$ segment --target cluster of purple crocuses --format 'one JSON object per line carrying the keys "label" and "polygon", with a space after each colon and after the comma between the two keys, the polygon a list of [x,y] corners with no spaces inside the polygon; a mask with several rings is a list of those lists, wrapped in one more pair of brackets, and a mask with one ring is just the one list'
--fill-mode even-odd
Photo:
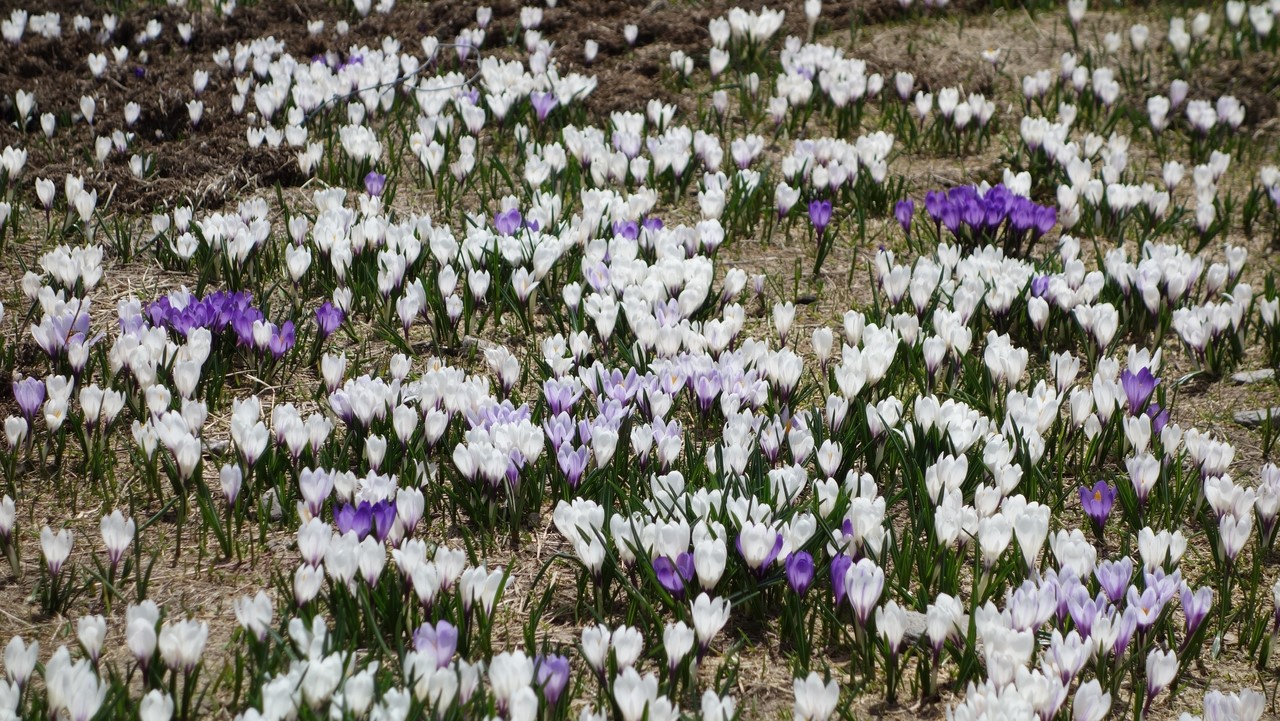
{"label": "cluster of purple crocuses", "polygon": [[[252,293],[217,291],[201,298],[171,294],[162,296],[146,306],[145,315],[153,326],[165,328],[184,338],[193,330],[203,328],[219,334],[229,327],[235,335],[237,345],[270,351],[275,358],[280,358],[294,346],[296,339],[295,325],[290,320],[278,326],[268,321],[261,309],[253,305]],[[317,310],[317,322],[323,331],[327,320],[330,327],[335,328],[341,323],[341,315],[336,322],[321,317],[321,313]]]}
{"label": "cluster of purple crocuses", "polygon": [[[1057,221],[1056,207],[1041,205],[1027,198],[1017,195],[1001,183],[981,192],[977,186],[959,186],[946,191],[930,191],[925,196],[925,210],[936,227],[945,227],[950,233],[970,246],[980,246],[1004,239],[1006,246],[1017,248],[1026,240],[1033,242],[1053,228]],[[906,207],[896,208],[897,220],[905,226],[909,225],[909,218],[904,222]]]}

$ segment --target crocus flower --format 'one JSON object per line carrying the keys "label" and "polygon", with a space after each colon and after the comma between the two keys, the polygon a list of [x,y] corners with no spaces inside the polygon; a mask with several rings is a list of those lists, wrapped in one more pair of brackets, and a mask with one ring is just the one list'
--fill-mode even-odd
{"label": "crocus flower", "polygon": [[58,575],[69,556],[73,542],[70,530],[64,529],[56,533],[46,525],[41,532],[40,539],[41,549],[50,577]]}
{"label": "crocus flower", "polygon": [[811,222],[820,237],[823,234],[826,228],[830,224],[832,213],[832,202],[823,200],[815,200],[810,202],[809,207],[809,217]]}
{"label": "crocus flower", "polygon": [[374,537],[380,543],[384,542],[390,533],[396,519],[396,507],[394,502],[390,500],[383,500],[372,505],[371,512]]}
{"label": "crocus flower", "polygon": [[905,234],[909,236],[911,223],[915,209],[915,205],[913,200],[909,198],[898,202],[895,206],[895,217],[901,226]]}
{"label": "crocus flower", "polygon": [[637,240],[639,237],[640,226],[636,221],[630,220],[618,220],[613,222],[611,227],[613,235],[622,237],[628,240]]}
{"label": "crocus flower", "polygon": [[1146,706],[1149,706],[1154,698],[1167,688],[1177,674],[1179,667],[1177,654],[1172,651],[1162,651],[1158,649],[1153,649],[1146,660],[1147,694]]}
{"label": "crocus flower", "polygon": [[295,327],[292,321],[286,321],[279,329],[278,331],[272,334],[269,342],[268,347],[274,358],[278,359],[282,357],[288,350],[292,348],[295,342]]}
{"label": "crocus flower", "polygon": [[1103,692],[1100,684],[1096,679],[1080,685],[1075,693],[1072,704],[1072,721],[1102,721],[1111,708],[1111,694]]}
{"label": "crocus flower", "polygon": [[542,689],[543,696],[549,706],[555,706],[567,686],[570,676],[570,664],[567,657],[558,654],[538,655],[535,660],[535,670],[537,683]]}
{"label": "crocus flower", "polygon": [[320,339],[326,338],[338,329],[345,320],[345,314],[340,308],[327,301],[315,310],[316,321]]}
{"label": "crocus flower", "polygon": [[1186,636],[1190,637],[1196,632],[1212,608],[1213,598],[1213,588],[1206,586],[1193,592],[1190,586],[1184,583],[1180,591],[1180,596],[1185,619]]}
{"label": "crocus flower", "polygon": [[373,197],[379,197],[382,193],[385,187],[387,176],[371,170],[364,178],[364,185],[367,193]]}
{"label": "crocus flower", "polygon": [[1092,489],[1083,486],[1079,489],[1082,506],[1093,522],[1097,531],[1101,533],[1113,506],[1116,496],[1116,490],[1101,480],[1096,483]]}
{"label": "crocus flower", "polygon": [[839,700],[840,691],[837,682],[833,679],[824,684],[821,677],[815,672],[811,672],[805,679],[795,679],[793,683],[794,696],[793,717],[796,721],[827,721],[834,713]]}
{"label": "crocus flower", "polygon": [[371,532],[373,521],[373,505],[366,501],[362,501],[358,505],[342,504],[334,512],[334,519],[339,535],[354,531],[359,539],[362,539]]}
{"label": "crocus flower", "polygon": [[1069,595],[1068,600],[1068,611],[1076,627],[1082,635],[1087,636],[1091,635],[1093,624],[1098,618],[1106,604],[1106,600],[1101,595],[1096,599],[1090,596],[1089,592],[1081,585],[1076,585]]}
{"label": "crocus flower", "polygon": [[804,551],[789,554],[785,562],[785,568],[787,580],[790,587],[797,595],[803,596],[814,580],[815,574],[815,569],[812,555]]}
{"label": "crocus flower", "polygon": [[1162,431],[1169,421],[1170,417],[1168,409],[1163,409],[1157,402],[1150,402],[1146,410],[1146,414],[1150,417],[1153,434],[1159,436]]}
{"label": "crocus flower", "polygon": [[842,603],[845,597],[845,586],[844,581],[845,577],[853,563],[853,559],[849,556],[842,554],[833,558],[830,565],[830,575],[835,603],[837,607]]}
{"label": "crocus flower", "polygon": [[1138,627],[1144,631],[1152,626],[1158,619],[1164,609],[1164,605],[1156,588],[1148,587],[1140,593],[1135,586],[1130,586],[1127,595],[1127,606],[1136,610]]}
{"label": "crocus flower", "polygon": [[1098,579],[1101,589],[1112,603],[1118,603],[1125,595],[1133,574],[1133,563],[1131,558],[1125,557],[1118,561],[1103,561],[1095,569],[1095,574]]}
{"label": "crocus flower", "polygon": [[422,624],[413,634],[414,650],[420,653],[424,653],[435,660],[437,668],[442,668],[450,664],[456,649],[458,638],[458,631],[448,620],[440,620],[434,625],[427,623]]}
{"label": "crocus flower", "polygon": [[665,556],[660,556],[653,561],[653,569],[660,584],[677,599],[683,598],[686,585],[695,575],[694,557],[691,552],[680,553],[675,562]]}
{"label": "crocus flower", "polygon": [[520,228],[522,221],[522,216],[519,210],[515,208],[511,208],[496,215],[494,221],[495,228],[502,235],[508,236],[512,235]]}
{"label": "crocus flower", "polygon": [[530,99],[536,114],[539,121],[545,121],[553,109],[558,105],[558,101],[554,93],[531,93]]}
{"label": "crocus flower", "polygon": [[885,575],[882,569],[869,559],[863,558],[851,567],[844,577],[846,594],[859,625],[865,626],[883,591],[885,580]]}
{"label": "crocus flower", "polygon": [[1120,375],[1120,381],[1127,398],[1130,415],[1137,415],[1144,410],[1160,380],[1154,376],[1149,369],[1144,367],[1135,373],[1128,369],[1124,370]]}
{"label": "crocus flower", "polygon": [[1031,282],[1031,292],[1033,297],[1041,298],[1047,293],[1050,283],[1050,277],[1047,275],[1036,275]]}
{"label": "crocus flower", "polygon": [[111,514],[101,518],[100,528],[111,566],[115,568],[120,562],[126,549],[133,540],[136,528],[136,522],[132,519],[126,519],[118,509]]}
{"label": "crocus flower", "polygon": [[735,546],[750,570],[759,577],[765,574],[780,552],[783,544],[783,536],[768,525],[749,522],[744,524],[741,532],[735,540]]}
{"label": "crocus flower", "polygon": [[1113,645],[1113,653],[1118,658],[1124,654],[1138,627],[1139,611],[1135,608],[1129,607],[1120,615],[1116,639]]}
{"label": "crocus flower", "polygon": [[46,392],[44,380],[32,377],[28,377],[22,380],[14,382],[12,386],[15,399],[24,418],[30,423],[40,409],[45,399]]}

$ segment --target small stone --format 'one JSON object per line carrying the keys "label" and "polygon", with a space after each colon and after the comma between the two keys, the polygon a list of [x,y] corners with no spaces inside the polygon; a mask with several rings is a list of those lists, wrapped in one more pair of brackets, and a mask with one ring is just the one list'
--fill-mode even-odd
{"label": "small stone", "polygon": [[905,637],[909,639],[918,639],[927,635],[927,615],[908,609],[905,613]]}
{"label": "small stone", "polygon": [[1274,407],[1267,409],[1259,409],[1239,412],[1234,415],[1235,422],[1246,427],[1252,428],[1262,425],[1270,416],[1273,422],[1280,427],[1280,407]]}
{"label": "small stone", "polygon": [[1232,374],[1231,378],[1234,383],[1241,384],[1250,384],[1272,379],[1275,374],[1274,369],[1267,368],[1251,371],[1243,371]]}

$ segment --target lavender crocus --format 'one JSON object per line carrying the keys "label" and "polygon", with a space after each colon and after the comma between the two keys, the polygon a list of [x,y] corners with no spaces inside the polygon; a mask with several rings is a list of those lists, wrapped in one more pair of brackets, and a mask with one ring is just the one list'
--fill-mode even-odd
{"label": "lavender crocus", "polygon": [[830,575],[835,604],[839,608],[845,597],[845,588],[844,581],[845,577],[853,563],[853,559],[849,556],[842,554],[833,558],[830,565]]}
{"label": "lavender crocus", "polygon": [[458,631],[448,620],[440,620],[434,626],[426,622],[413,633],[414,650],[420,653],[425,653],[434,658],[437,668],[442,668],[449,665],[456,650],[458,638]]}
{"label": "lavender crocus", "polygon": [[1101,589],[1111,603],[1117,603],[1124,597],[1133,575],[1133,563],[1131,558],[1125,557],[1118,561],[1107,560],[1100,563],[1094,570]]}
{"label": "lavender crocus", "polygon": [[1092,597],[1084,586],[1078,584],[1072,591],[1068,600],[1068,612],[1077,629],[1083,637],[1087,637],[1091,635],[1093,624],[1106,607],[1107,603],[1106,599],[1101,596],[1096,598]]}
{"label": "lavender crocus", "polygon": [[1118,658],[1124,654],[1138,627],[1139,611],[1133,607],[1129,607],[1119,616],[1118,631],[1116,640],[1113,646],[1113,653]]}
{"label": "lavender crocus", "polygon": [[1135,416],[1144,411],[1159,381],[1148,368],[1143,367],[1136,374],[1127,368],[1120,375],[1120,381],[1128,402],[1129,413]]}
{"label": "lavender crocus", "polygon": [[1129,586],[1127,594],[1127,607],[1136,610],[1138,628],[1144,631],[1154,625],[1159,618],[1164,608],[1164,604],[1157,589],[1149,586],[1140,593],[1135,586]]}
{"label": "lavender crocus", "polygon": [[620,220],[612,222],[612,231],[615,236],[620,236],[628,240],[637,240],[639,237],[640,226],[636,221],[630,220]]}
{"label": "lavender crocus", "polygon": [[1180,598],[1184,614],[1186,635],[1188,638],[1195,634],[1207,616],[1213,605],[1213,588],[1206,586],[1193,592],[1190,586],[1184,583],[1180,590]]}
{"label": "lavender crocus", "polygon": [[326,338],[338,329],[345,320],[345,314],[341,309],[330,302],[326,300],[315,312],[317,327],[320,339]]}
{"label": "lavender crocus", "polygon": [[543,392],[547,403],[549,415],[556,416],[563,412],[570,411],[582,394],[580,386],[555,378],[551,378],[543,382]]}
{"label": "lavender crocus", "polygon": [[500,234],[506,236],[512,235],[520,229],[522,222],[522,216],[519,210],[515,208],[510,209],[499,213],[495,216],[494,223],[495,227]]}
{"label": "lavender crocus", "polygon": [[794,593],[803,597],[815,578],[815,567],[812,555],[805,551],[801,551],[790,554],[785,561],[785,571],[788,584]]}
{"label": "lavender crocus", "polygon": [[819,200],[810,201],[809,208],[809,215],[810,221],[819,236],[822,236],[831,221],[833,207],[831,201]]}
{"label": "lavender crocus", "polygon": [[545,121],[553,109],[558,106],[558,101],[554,93],[531,93],[530,99],[538,120]]}
{"label": "lavender crocus", "polygon": [[[570,413],[563,412],[545,417],[543,423],[543,429],[548,442],[559,460],[559,451],[562,446],[573,441],[576,435],[577,425]],[[562,464],[561,471],[568,473]]]}
{"label": "lavender crocus", "polygon": [[268,348],[274,358],[279,359],[295,345],[296,335],[295,327],[292,321],[287,321],[273,333],[268,344]]}
{"label": "lavender crocus", "polygon": [[904,233],[909,237],[911,224],[915,210],[915,205],[913,200],[909,198],[898,202],[895,206],[895,217],[902,228]]}
{"label": "lavender crocus", "polygon": [[576,448],[570,443],[564,443],[557,451],[556,456],[558,465],[570,487],[576,489],[584,474],[590,457],[590,448],[586,445]]}
{"label": "lavender crocus", "polygon": [[22,415],[29,424],[40,409],[45,399],[46,389],[44,381],[33,377],[27,377],[22,380],[14,382],[12,386],[14,397]]}
{"label": "lavender crocus", "polygon": [[382,500],[372,505],[371,511],[373,534],[380,544],[386,540],[391,531],[396,519],[396,507],[393,500]]}
{"label": "lavender crocus", "polygon": [[548,706],[555,706],[562,695],[568,684],[570,676],[570,663],[567,657],[557,654],[537,655],[535,662],[536,682],[541,688],[543,696]]}
{"label": "lavender crocus", "polygon": [[387,178],[386,174],[381,174],[371,170],[364,178],[364,184],[367,194],[373,197],[380,197],[383,192]]}
{"label": "lavender crocus", "polygon": [[1048,291],[1051,278],[1047,275],[1038,275],[1033,278],[1031,282],[1031,292],[1033,297],[1039,298],[1043,298]]}
{"label": "lavender crocus", "polygon": [[1169,421],[1170,417],[1168,410],[1163,408],[1157,403],[1153,401],[1147,406],[1146,413],[1150,418],[1153,433],[1158,436],[1162,431]]}
{"label": "lavender crocus", "polygon": [[685,552],[679,555],[675,561],[665,556],[660,556],[653,561],[652,566],[660,585],[677,599],[683,599],[686,586],[695,574],[694,558],[692,553]]}
{"label": "lavender crocus", "polygon": [[354,532],[361,541],[372,531],[373,517],[373,505],[366,501],[362,501],[358,504],[341,504],[335,509],[334,516],[335,524],[340,535],[344,535],[349,532]]}
{"label": "lavender crocus", "polygon": [[1097,532],[1101,534],[1116,498],[1116,490],[1100,479],[1092,488],[1080,487],[1080,495],[1081,503],[1086,513],[1093,522]]}

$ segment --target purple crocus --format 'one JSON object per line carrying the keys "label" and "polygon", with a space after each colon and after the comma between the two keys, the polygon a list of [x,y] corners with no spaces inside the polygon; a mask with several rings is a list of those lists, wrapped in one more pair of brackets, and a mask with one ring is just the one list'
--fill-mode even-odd
{"label": "purple crocus", "polygon": [[925,206],[926,212],[935,223],[940,223],[943,209],[946,205],[946,195],[940,191],[927,191],[925,198]]}
{"label": "purple crocus", "polygon": [[640,226],[635,220],[617,220],[612,223],[612,231],[615,236],[619,236],[629,240],[637,240],[639,237]]}
{"label": "purple crocus", "polygon": [[553,109],[558,106],[558,101],[554,93],[531,93],[530,99],[538,120],[544,122]]}
{"label": "purple crocus", "polygon": [[1042,206],[1037,209],[1035,213],[1034,226],[1034,234],[1037,238],[1051,231],[1057,222],[1057,208],[1050,206]]}
{"label": "purple crocus", "polygon": [[537,684],[541,687],[543,696],[549,706],[555,706],[567,686],[570,676],[570,663],[567,657],[558,654],[540,655],[536,656],[535,665]]}
{"label": "purple crocus", "polygon": [[326,338],[338,329],[345,320],[345,314],[342,309],[326,300],[315,312],[317,326],[320,339]]}
{"label": "purple crocus", "polygon": [[831,201],[821,200],[815,200],[810,202],[809,207],[809,218],[818,235],[821,236],[831,221],[833,207]]}
{"label": "purple crocus", "polygon": [[543,429],[547,439],[558,458],[559,449],[566,443],[570,443],[575,439],[577,426],[573,418],[566,412],[562,412],[555,415],[544,418]]}
{"label": "purple crocus", "polygon": [[1113,653],[1118,658],[1122,656],[1130,643],[1138,626],[1139,612],[1135,607],[1129,607],[1119,616],[1118,633],[1113,646]]}
{"label": "purple crocus", "polygon": [[830,574],[835,603],[835,607],[839,607],[845,598],[845,588],[844,581],[845,577],[853,563],[853,559],[849,556],[842,554],[833,558],[830,565]]}
{"label": "purple crocus", "polygon": [[660,584],[677,599],[683,599],[686,585],[695,575],[694,559],[691,553],[686,552],[679,555],[675,561],[665,556],[660,556],[653,561],[653,569]]}
{"label": "purple crocus", "polygon": [[46,387],[43,380],[32,377],[27,377],[22,380],[14,382],[12,386],[15,399],[23,416],[29,424],[40,409],[45,399]]}
{"label": "purple crocus", "polygon": [[282,357],[288,350],[292,348],[295,342],[295,327],[292,321],[287,321],[271,336],[268,347],[274,358],[278,359]]}
{"label": "purple crocus", "polygon": [[511,208],[496,215],[494,221],[495,227],[500,234],[506,236],[512,235],[520,229],[522,222],[522,216],[520,212],[517,208]]}
{"label": "purple crocus", "polygon": [[428,623],[421,625],[413,634],[414,650],[420,653],[424,653],[435,660],[436,668],[443,668],[449,665],[456,650],[458,638],[458,631],[448,620],[440,620],[434,626]]}
{"label": "purple crocus", "polygon": [[367,194],[373,197],[379,197],[382,193],[385,187],[387,176],[371,170],[364,178],[364,184]]}
{"label": "purple crocus", "polygon": [[1116,491],[1104,481],[1099,480],[1091,489],[1083,486],[1080,489],[1080,497],[1083,508],[1093,522],[1098,533],[1101,534],[1116,498]]}
{"label": "purple crocus", "polygon": [[359,539],[363,540],[372,531],[373,515],[372,503],[363,501],[358,504],[341,504],[335,510],[335,524],[340,535],[354,531]]}
{"label": "purple crocus", "polygon": [[1130,586],[1127,590],[1127,609],[1134,609],[1137,614],[1136,618],[1138,627],[1144,631],[1154,625],[1159,618],[1164,608],[1164,603],[1157,589],[1149,586],[1141,592],[1134,586]]}
{"label": "purple crocus", "polygon": [[1133,576],[1133,563],[1131,558],[1125,557],[1118,561],[1107,560],[1100,563],[1094,570],[1101,589],[1111,603],[1118,603],[1124,596]]}
{"label": "purple crocus", "polygon": [[1152,430],[1154,434],[1159,435],[1167,424],[1170,418],[1168,410],[1163,408],[1157,403],[1153,401],[1147,406],[1146,413],[1151,419]]}
{"label": "purple crocus", "polygon": [[1089,637],[1094,623],[1107,606],[1107,600],[1101,596],[1094,598],[1083,585],[1076,585],[1071,592],[1068,599],[1068,612],[1077,629],[1083,637]]}
{"label": "purple crocus", "polygon": [[379,543],[384,542],[390,533],[395,522],[397,513],[394,501],[390,500],[383,500],[373,504],[371,511],[374,536]]}
{"label": "purple crocus", "polygon": [[1031,292],[1033,297],[1040,298],[1044,297],[1048,291],[1050,283],[1050,277],[1047,275],[1038,275],[1033,278],[1031,282]]}
{"label": "purple crocus", "polygon": [[699,372],[693,378],[693,387],[699,410],[704,415],[710,411],[715,399],[720,393],[722,389],[722,381],[719,373],[714,370]]}
{"label": "purple crocus", "polygon": [[785,561],[785,573],[790,588],[799,596],[803,597],[815,578],[815,567],[812,555],[804,550],[790,554]]}
{"label": "purple crocus", "polygon": [[543,382],[543,391],[548,407],[548,413],[553,416],[557,416],[561,413],[571,410],[582,394],[580,386],[555,378],[551,378]]}
{"label": "purple crocus", "polygon": [[898,202],[895,206],[895,217],[901,226],[905,235],[910,236],[910,227],[915,211],[915,205],[912,199],[908,198]]}
{"label": "purple crocus", "polygon": [[558,465],[570,487],[576,489],[585,472],[590,455],[590,448],[586,445],[576,448],[570,443],[566,442],[561,445],[557,451],[556,456]]}
{"label": "purple crocus", "polygon": [[1120,375],[1121,384],[1127,398],[1130,415],[1136,416],[1144,410],[1160,380],[1151,373],[1149,368],[1143,367],[1136,374],[1127,368]]}
{"label": "purple crocus", "polygon": [[1180,590],[1180,597],[1185,619],[1186,637],[1194,635],[1211,610],[1213,602],[1213,589],[1207,585],[1193,592],[1190,586],[1184,583]]}

